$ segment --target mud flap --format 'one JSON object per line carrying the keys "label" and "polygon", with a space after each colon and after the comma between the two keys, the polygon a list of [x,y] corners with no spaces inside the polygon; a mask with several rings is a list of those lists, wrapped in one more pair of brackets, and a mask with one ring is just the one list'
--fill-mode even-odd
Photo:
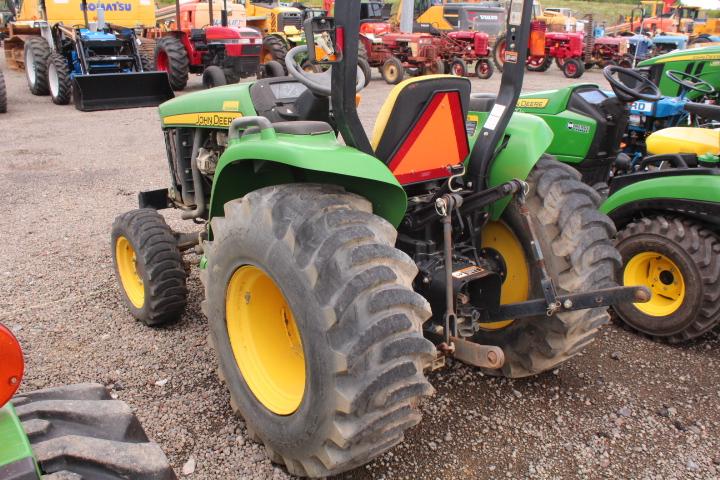
{"label": "mud flap", "polygon": [[79,111],[90,111],[147,107],[155,107],[168,100],[175,97],[166,72],[133,72],[131,73],[124,73],[77,75],[73,77],[73,94],[75,106]]}

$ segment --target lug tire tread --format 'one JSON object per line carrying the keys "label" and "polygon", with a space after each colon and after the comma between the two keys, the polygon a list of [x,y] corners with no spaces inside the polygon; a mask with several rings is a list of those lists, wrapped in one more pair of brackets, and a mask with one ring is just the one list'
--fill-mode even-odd
{"label": "lug tire tread", "polygon": [[622,326],[649,338],[670,343],[681,343],[698,337],[711,330],[720,323],[720,238],[700,223],[686,218],[666,215],[658,215],[650,217],[644,217],[628,224],[617,235],[617,245],[635,236],[648,234],[659,236],[672,242],[689,255],[699,272],[702,279],[702,303],[693,322],[681,331],[671,335],[655,335],[639,331],[628,323],[622,320],[622,316],[618,314]]}
{"label": "lug tire tread", "polygon": [[[115,239],[120,235],[124,235],[132,244],[136,254],[144,266],[146,276],[144,280],[146,284],[145,305],[135,316],[148,326],[156,326],[175,322],[179,320],[187,302],[186,272],[183,264],[183,260],[172,231],[163,218],[157,211],[150,209],[137,209],[116,217],[112,230],[112,247],[114,259]],[[125,301],[130,307],[130,301]],[[130,308],[135,313],[136,309]]]}
{"label": "lug tire tread", "polygon": [[[252,425],[254,419],[245,417],[249,433],[264,443],[270,459],[285,465],[290,473],[301,476],[324,477],[360,466],[403,440],[405,430],[421,421],[417,405],[420,399],[434,392],[422,372],[434,357],[435,349],[422,335],[422,324],[430,315],[429,303],[412,290],[412,281],[418,271],[411,259],[394,247],[397,232],[388,222],[372,214],[371,204],[365,199],[333,186],[292,184],[261,189],[225,205],[225,215],[212,220],[214,240],[206,244],[209,270],[213,265],[213,255],[227,237],[248,228],[268,230],[267,255],[280,250],[292,252],[296,269],[302,271],[322,310],[318,315],[334,358],[335,390],[326,393],[334,398],[335,411],[330,414],[328,436],[317,446],[308,445],[303,455],[289,455],[262,436],[262,426]],[[236,408],[240,401],[232,401]]]}

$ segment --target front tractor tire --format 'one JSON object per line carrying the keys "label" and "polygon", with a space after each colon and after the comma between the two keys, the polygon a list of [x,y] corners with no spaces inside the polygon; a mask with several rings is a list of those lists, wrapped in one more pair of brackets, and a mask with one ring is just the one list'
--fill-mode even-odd
{"label": "front tractor tire", "polygon": [[[578,171],[545,155],[537,164],[527,179],[529,190],[526,202],[543,254],[548,272],[554,281],[559,293],[578,293],[615,286],[615,271],[620,265],[620,257],[611,240],[615,234],[615,227],[609,218],[597,210],[602,197],[583,182]],[[550,370],[577,354],[592,341],[600,326],[608,322],[609,318],[606,307],[559,313],[548,316],[523,318],[483,325],[473,338],[477,343],[500,346],[505,353],[506,361],[501,370],[492,370],[487,373],[511,377],[524,377]],[[482,246],[486,251],[499,254],[507,268],[501,294],[501,303],[515,303],[543,296],[540,286],[538,267],[532,263],[530,237],[523,225],[517,205],[513,202],[508,206],[500,222],[492,222],[483,230]]]}
{"label": "front tractor tire", "polygon": [[429,304],[410,287],[418,270],[412,260],[394,247],[397,232],[389,223],[373,214],[369,201],[336,187],[316,185],[283,185],[259,190],[225,204],[225,216],[212,219],[213,240],[205,244],[208,262],[202,274],[206,287],[205,310],[220,367],[220,375],[230,389],[232,407],[244,418],[251,437],[264,443],[268,457],[296,476],[325,477],[363,465],[403,440],[405,430],[420,422],[419,400],[434,391],[422,373],[436,353],[433,345],[422,337],[422,324],[430,315]]}
{"label": "front tractor tire", "polygon": [[189,71],[189,61],[188,54],[181,40],[174,37],[164,37],[157,41],[155,48],[154,59],[155,68],[159,71],[166,71],[173,91],[181,91],[187,86]]}
{"label": "front tractor tire", "polygon": [[381,76],[389,85],[396,85],[402,82],[406,73],[402,62],[397,57],[391,56],[384,63],[381,70]]}
{"label": "front tractor tire", "polygon": [[204,89],[209,89],[221,86],[227,85],[228,81],[224,72],[223,69],[217,66],[208,66],[204,71],[202,77],[202,81]]}
{"label": "front tractor tire", "polygon": [[720,323],[720,239],[712,232],[695,221],[676,217],[655,216],[642,218],[629,224],[618,234],[617,247],[624,261],[622,280],[625,285],[643,285],[651,290],[652,296],[649,302],[641,304],[621,304],[613,308],[626,326],[653,339],[670,343],[679,343],[699,337]]}
{"label": "front tractor tire", "polygon": [[48,66],[47,66],[49,90],[53,103],[57,105],[67,105],[72,98],[72,80],[67,66],[67,62],[63,56],[57,53],[52,53],[48,59]]}
{"label": "front tractor tire", "polygon": [[50,46],[44,38],[40,37],[32,37],[26,41],[24,49],[24,54],[26,78],[30,92],[34,95],[39,96],[47,95],[49,92],[47,67],[49,58],[52,52]]}
{"label": "front tractor tire", "polygon": [[152,327],[175,322],[179,320],[187,302],[186,274],[181,254],[177,246],[177,241],[172,231],[163,218],[157,211],[150,209],[138,209],[118,216],[112,226],[111,241],[113,263],[124,302],[135,318]]}

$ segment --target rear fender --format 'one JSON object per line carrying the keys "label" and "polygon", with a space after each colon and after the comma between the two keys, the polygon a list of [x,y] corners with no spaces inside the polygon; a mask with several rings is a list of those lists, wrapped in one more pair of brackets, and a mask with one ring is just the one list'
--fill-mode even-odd
{"label": "rear fender", "polygon": [[224,216],[224,204],[260,188],[287,183],[317,183],[338,185],[369,200],[373,206],[374,213],[384,218],[395,226],[399,225],[407,209],[407,198],[404,190],[386,166],[376,158],[349,147],[339,144],[333,133],[318,135],[294,135],[276,134],[273,139],[261,138],[261,134],[249,135],[231,143],[220,159],[215,174],[210,203],[210,219],[217,216]]}
{"label": "rear fender", "polygon": [[600,210],[612,218],[620,229],[640,213],[650,211],[665,211],[671,213],[684,215],[690,213],[713,223],[720,224],[720,175],[684,175],[649,179],[628,185],[614,193],[601,205]]}
{"label": "rear fender", "polygon": [[[502,147],[490,167],[488,174],[487,188],[491,188],[513,179],[526,180],[535,165],[548,148],[553,139],[553,132],[543,120],[533,115],[517,112],[512,116],[505,133],[504,148]],[[476,121],[478,125],[470,139],[471,149],[478,137],[482,127],[489,113],[480,113],[470,112],[468,116],[468,128]],[[498,220],[511,200],[510,196],[490,205],[491,220]],[[466,163],[467,168],[470,159]]]}

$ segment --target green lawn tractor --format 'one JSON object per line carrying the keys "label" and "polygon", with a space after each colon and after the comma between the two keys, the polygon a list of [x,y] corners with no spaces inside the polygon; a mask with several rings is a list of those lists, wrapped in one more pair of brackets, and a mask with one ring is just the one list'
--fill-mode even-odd
{"label": "green lawn tractor", "polygon": [[8,328],[0,324],[0,479],[7,480],[73,479],[100,480],[173,480],[177,478],[161,448],[154,442],[149,441],[139,421],[124,402],[113,399],[105,388],[98,384],[81,384],[45,389],[14,395],[20,385],[24,371],[23,353],[17,340]]}
{"label": "green lawn tractor", "polygon": [[[378,117],[371,143],[356,114],[356,92],[366,85],[357,63],[361,2],[339,0],[333,18],[315,18],[306,23],[307,45],[292,49],[285,60],[290,75],[193,93],[163,104],[160,111],[171,181],[169,188],[139,193],[140,208],[117,217],[111,231],[112,256],[122,295],[133,316],[151,326],[177,321],[188,296],[182,253],[194,250],[201,254],[199,268],[206,295],[201,307],[208,319],[211,339],[234,409],[243,416],[250,436],[264,444],[269,458],[299,476],[325,477],[360,466],[402,441],[405,430],[420,422],[419,401],[434,392],[423,372],[450,357],[478,367],[492,375],[523,377],[552,369],[583,350],[608,319],[607,306],[650,298],[648,289],[617,287],[613,278],[621,260],[611,241],[616,228],[598,209],[601,198],[574,169],[543,154],[553,138],[549,127],[535,116],[512,113],[522,86],[526,51],[510,51],[499,94],[490,109],[486,98],[471,99],[469,79],[447,75],[424,76],[406,80],[393,89]],[[533,0],[513,1],[509,18],[509,46],[526,45]],[[305,72],[295,59],[306,52],[314,63],[316,38],[333,47],[332,67],[322,73]],[[183,218],[206,226],[198,233],[172,231],[157,210],[178,208]]]}
{"label": "green lawn tractor", "polygon": [[[518,102],[519,110],[534,113],[545,120],[554,133],[554,139],[547,152],[581,171],[584,181],[609,195],[600,208],[612,218],[619,231],[617,245],[624,264],[620,277],[625,285],[644,285],[652,291],[652,300],[642,304],[621,304],[613,306],[620,319],[628,326],[655,339],[676,343],[695,338],[707,332],[720,322],[720,163],[720,131],[707,128],[673,127],[652,132],[644,142],[648,155],[633,164],[621,148],[629,119],[630,105],[657,104],[663,97],[655,83],[640,73],[619,67],[607,67],[604,72],[615,93],[611,95],[592,84],[580,84],[558,90],[524,95]],[[710,121],[720,121],[720,106],[689,103],[684,108]]]}

